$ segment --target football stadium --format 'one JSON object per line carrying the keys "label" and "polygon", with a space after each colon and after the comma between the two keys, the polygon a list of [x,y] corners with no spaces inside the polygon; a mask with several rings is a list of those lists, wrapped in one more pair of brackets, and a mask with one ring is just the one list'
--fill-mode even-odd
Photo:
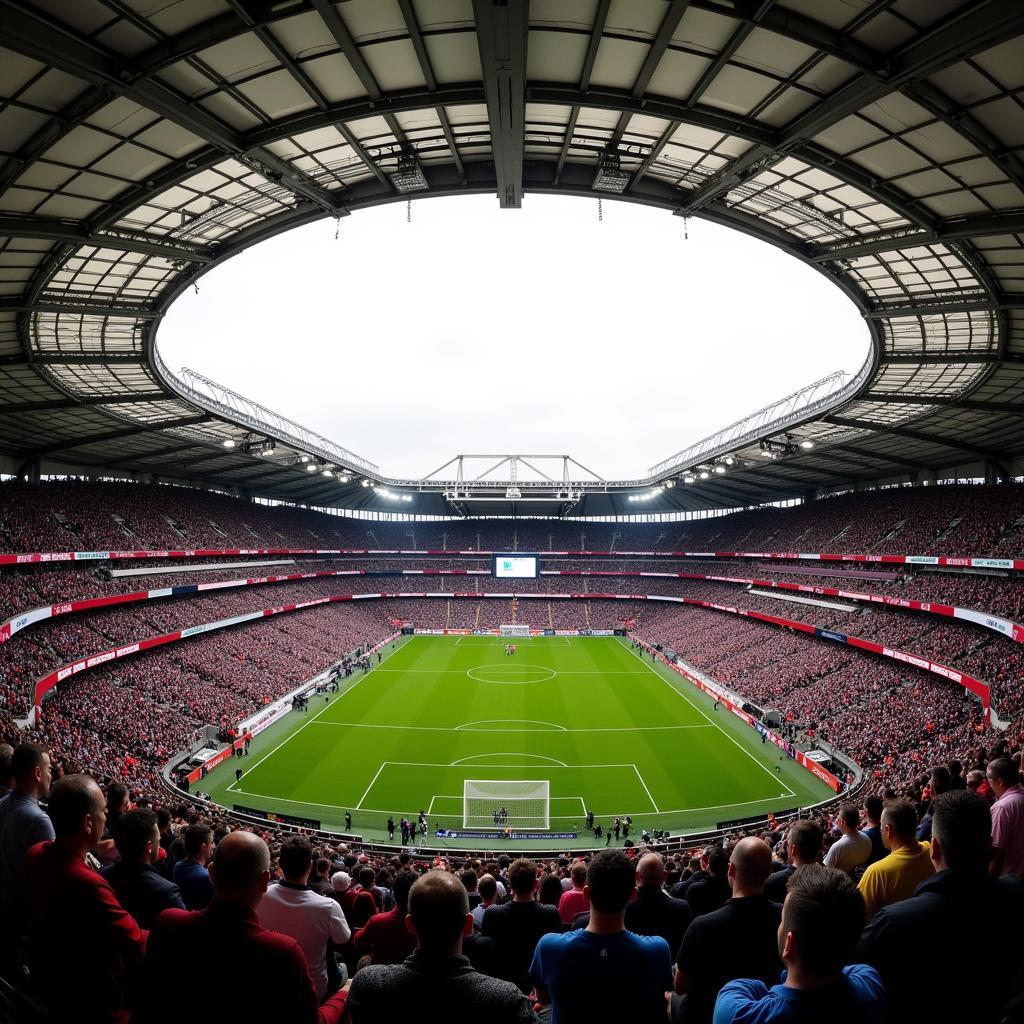
{"label": "football stadium", "polygon": [[0,0],[0,1021],[171,1022],[195,1007],[276,1022],[435,1021],[768,1021],[845,1020],[1024,1021],[1024,71],[1024,3],[990,0]]}

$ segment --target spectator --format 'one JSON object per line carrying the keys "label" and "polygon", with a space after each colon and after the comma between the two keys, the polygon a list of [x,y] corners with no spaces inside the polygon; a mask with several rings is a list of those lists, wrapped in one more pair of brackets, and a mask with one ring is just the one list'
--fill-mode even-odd
{"label": "spectator", "polygon": [[820,826],[812,820],[806,819],[795,821],[790,828],[787,840],[788,861],[786,866],[770,875],[765,885],[764,892],[769,899],[781,906],[785,900],[786,890],[789,879],[796,869],[804,865],[818,863],[823,842],[823,834]]}
{"label": "spectator", "polygon": [[324,857],[318,857],[315,864],[315,874],[311,875],[309,885],[312,890],[319,895],[333,899],[333,889],[329,876],[331,865],[330,859]]}
{"label": "spectator", "polygon": [[538,886],[537,897],[539,903],[559,909],[561,899],[564,894],[559,876],[546,872],[541,878]]}
{"label": "spectator", "polygon": [[161,849],[157,815],[149,808],[136,808],[121,816],[115,835],[119,859],[101,872],[113,890],[122,906],[135,918],[141,928],[149,930],[162,910],[172,907],[183,910],[185,906],[178,886],[160,875],[155,867]]}
{"label": "spectator", "polygon": [[478,884],[478,890],[481,897],[481,902],[472,912],[474,919],[475,928],[479,931],[482,926],[483,917],[486,910],[497,902],[498,894],[497,880],[489,873],[480,877]]}
{"label": "spectator", "polygon": [[290,835],[282,842],[278,862],[284,879],[266,890],[256,909],[258,920],[263,927],[292,937],[299,943],[320,1002],[328,993],[330,975],[336,975],[328,961],[328,942],[343,945],[351,939],[351,931],[339,904],[334,900],[316,893],[307,885],[312,866],[312,845],[305,835]]}
{"label": "spectator", "polygon": [[207,865],[211,860],[213,848],[213,836],[212,829],[203,824],[192,824],[186,828],[184,836],[185,858],[174,865],[173,881],[179,886],[187,910],[200,910],[206,907],[213,894],[213,889]]}
{"label": "spectator", "polygon": [[392,888],[395,905],[390,911],[379,913],[371,917],[365,926],[356,932],[354,939],[357,954],[367,953],[374,964],[397,964],[402,962],[415,950],[415,939],[406,926],[406,922],[409,892],[417,877],[411,871],[400,871],[395,877]]}
{"label": "spectator", "polygon": [[867,1024],[884,1020],[883,989],[877,971],[863,964],[848,965],[859,936],[864,914],[862,898],[847,873],[816,864],[800,867],[790,879],[778,939],[779,954],[786,968],[785,981],[770,988],[762,979],[750,978],[728,982],[718,995],[713,1018],[714,1024],[758,1024],[772,1022],[791,1024],[827,1020],[834,1024]]}
{"label": "spectator", "polygon": [[101,839],[105,827],[106,805],[102,790],[90,776],[73,773],[57,781],[50,795],[49,810],[56,838],[36,844],[26,854],[24,864],[24,892],[29,925],[29,956],[33,980],[53,1019],[98,1022],[126,1022],[129,1016],[125,991],[126,973],[136,966],[146,947],[146,934],[118,901],[108,882],[87,864],[87,857]]}
{"label": "spectator", "polygon": [[857,807],[846,803],[840,807],[836,822],[842,835],[829,849],[824,860],[825,866],[832,867],[850,874],[856,869],[867,862],[871,854],[872,846],[870,838],[859,830],[859,817]]}
{"label": "spectator", "polygon": [[[334,993],[320,1008],[301,945],[293,938],[262,928],[255,912],[268,888],[271,856],[264,841],[252,833],[236,830],[221,840],[210,872],[215,894],[206,908],[200,911],[169,910],[160,916],[151,934],[145,962],[137,1016],[141,1024],[180,1024],[182,1010],[180,1002],[170,997],[187,978],[188,997],[194,1006],[229,1008],[225,1000],[252,993],[244,1008],[247,1024],[279,1024],[284,1021],[306,1024],[337,1024],[343,1015],[347,992]],[[195,971],[198,950],[216,951],[216,970]]]}
{"label": "spectator", "polygon": [[991,808],[992,824],[992,851],[991,872],[995,875],[1012,875],[1018,878],[1024,878],[1024,788],[1021,784],[1018,765],[1007,756],[993,759],[987,766],[986,777],[996,798]]}
{"label": "spectator", "polygon": [[947,791],[951,788],[951,779],[949,771],[945,766],[939,765],[932,769],[929,780],[928,790],[929,798],[929,805],[921,820],[916,833],[916,839],[927,842],[931,837],[932,817],[931,802],[936,797]]}
{"label": "spectator", "polygon": [[636,899],[626,906],[625,924],[628,930],[638,935],[651,936],[661,936],[668,944],[670,953],[674,955],[678,951],[684,935],[692,919],[692,913],[686,901],[670,897],[664,890],[667,874],[664,860],[659,854],[651,853],[641,857],[636,870],[637,890]]}
{"label": "spectator", "polygon": [[564,926],[568,926],[576,914],[589,910],[590,904],[586,894],[587,868],[586,864],[580,861],[575,861],[572,866],[570,872],[571,888],[562,893],[558,905],[558,912]]}
{"label": "spectator", "polygon": [[736,978],[752,978],[766,984],[777,981],[782,965],[779,959],[778,932],[782,912],[780,906],[768,900],[763,890],[771,868],[771,850],[761,839],[750,837],[740,840],[733,851],[727,872],[733,895],[721,908],[695,919],[686,932],[678,952],[673,983],[674,994],[671,1001],[671,1019],[682,1024],[704,1024],[711,1021],[717,994],[725,983]]}
{"label": "spectator", "polygon": [[10,794],[14,787],[14,777],[12,767],[12,757],[15,750],[10,743],[4,742],[0,744],[0,800]]}
{"label": "spectator", "polygon": [[[17,923],[19,928],[24,924],[21,879],[22,862],[28,850],[40,842],[54,839],[54,832],[50,817],[38,806],[38,800],[49,792],[51,781],[50,753],[34,743],[22,743],[12,752],[10,769],[14,785],[12,792],[0,801],[0,920]],[[5,945],[10,936],[8,928],[1,928],[0,944]]]}
{"label": "spectator", "polygon": [[513,899],[507,903],[490,907],[484,914],[481,933],[493,941],[501,978],[514,982],[524,994],[533,989],[529,971],[538,940],[544,934],[562,931],[562,924],[557,908],[535,902],[535,893],[538,887],[536,868],[532,862],[523,857],[513,862],[508,869],[508,877]]}
{"label": "spectator", "polygon": [[466,890],[470,905],[471,911],[481,904],[481,898],[478,889],[478,878],[477,873],[473,868],[468,868],[461,873],[460,878]]}
{"label": "spectator", "polygon": [[686,899],[688,890],[695,883],[709,877],[708,865],[710,857],[717,847],[711,846],[706,846],[701,853],[701,856],[697,859],[696,866],[689,876],[680,880],[672,890],[671,895],[676,898]]}
{"label": "spectator", "polygon": [[729,855],[720,847],[715,846],[706,858],[707,876],[694,882],[685,889],[685,898],[690,907],[694,917],[716,910],[728,900],[731,894],[728,876],[729,872]]}
{"label": "spectator", "polygon": [[352,983],[348,1008],[352,1024],[391,1024],[405,1010],[412,1010],[417,1024],[478,1024],[482,1021],[494,1024],[529,1022],[537,1020],[528,1001],[515,985],[479,974],[461,953],[463,938],[472,933],[473,921],[464,887],[456,877],[441,871],[431,871],[416,881],[409,892],[407,926],[416,937],[416,949],[403,963],[394,965],[370,965],[359,971]]}
{"label": "spectator", "polygon": [[547,934],[539,940],[530,970],[540,1003],[552,1006],[552,1024],[613,1020],[661,1023],[665,1014],[664,993],[671,980],[671,962],[668,944],[661,936],[641,937],[625,930],[625,910],[635,891],[635,864],[625,851],[608,849],[595,855],[589,866],[584,893],[591,903],[589,924],[585,928],[562,934]]}
{"label": "spectator", "polygon": [[871,841],[871,852],[867,862],[868,866],[882,859],[888,854],[883,842],[881,826],[881,817],[883,809],[883,799],[876,795],[869,795],[864,802],[864,816],[868,824],[862,831]]}
{"label": "spectator", "polygon": [[905,799],[887,801],[882,812],[881,821],[883,840],[890,855],[868,866],[858,886],[865,902],[866,921],[871,919],[882,908],[906,899],[912,895],[920,883],[935,873],[929,854],[929,845],[918,841],[915,836],[917,817],[914,805]]}
{"label": "spectator", "polygon": [[347,872],[337,871],[331,877],[334,897],[341,907],[346,919],[351,928],[362,928],[378,910],[377,906],[371,893],[352,887],[351,878]]}
{"label": "spectator", "polygon": [[[1024,940],[1019,923],[1024,917],[1024,886],[1015,878],[990,876],[991,814],[985,801],[967,789],[945,793],[933,800],[933,832],[930,852],[936,874],[922,883],[912,897],[882,910],[866,925],[856,958],[877,968],[884,982],[889,1020],[952,1020],[984,1024],[1000,1019],[1000,1009],[1010,994],[1024,958]],[[975,937],[984,943],[985,972],[973,985],[965,978],[964,937]]]}

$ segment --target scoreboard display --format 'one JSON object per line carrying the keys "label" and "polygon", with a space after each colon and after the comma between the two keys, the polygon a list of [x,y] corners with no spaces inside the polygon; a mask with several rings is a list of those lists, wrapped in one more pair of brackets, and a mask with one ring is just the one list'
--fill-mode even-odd
{"label": "scoreboard display", "polygon": [[511,553],[495,553],[492,557],[492,577],[501,580],[535,579],[539,576],[540,568],[539,557],[535,554]]}

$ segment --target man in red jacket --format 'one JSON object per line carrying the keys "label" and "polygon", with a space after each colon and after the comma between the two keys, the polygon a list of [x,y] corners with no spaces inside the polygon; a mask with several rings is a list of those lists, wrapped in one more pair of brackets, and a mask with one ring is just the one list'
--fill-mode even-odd
{"label": "man in red jacket", "polygon": [[[255,997],[245,1005],[246,1024],[281,1024],[338,1024],[343,1015],[348,991],[339,991],[318,1007],[317,996],[301,947],[295,939],[260,927],[256,911],[270,880],[270,855],[265,841],[250,832],[232,832],[219,843],[210,870],[215,895],[205,910],[197,911],[164,910],[151,931],[139,989],[139,1004],[132,1024],[180,1024],[181,1002],[168,997],[187,979],[190,1005],[215,1006],[223,1001],[225,993],[251,992]],[[208,971],[195,971],[197,954],[210,955],[214,968]]]}
{"label": "man in red jacket", "polygon": [[37,844],[27,852],[24,864],[25,898],[29,921],[29,950],[33,979],[54,1020],[122,1023],[129,1019],[124,988],[126,974],[138,965],[145,950],[146,934],[119,902],[108,882],[85,862],[87,855],[101,841],[106,821],[106,798],[97,783],[86,774],[71,774],[59,780],[51,791],[48,808],[56,839]]}

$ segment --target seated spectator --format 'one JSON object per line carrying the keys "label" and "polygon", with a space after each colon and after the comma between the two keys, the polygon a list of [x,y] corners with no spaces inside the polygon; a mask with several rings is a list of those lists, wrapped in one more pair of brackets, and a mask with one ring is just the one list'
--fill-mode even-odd
{"label": "seated spectator", "polygon": [[571,888],[562,893],[558,905],[559,915],[564,925],[569,925],[576,914],[589,910],[590,904],[585,892],[587,876],[587,864],[577,860],[572,866],[570,872]]}
{"label": "seated spectator", "polygon": [[552,1006],[552,1024],[606,1020],[660,1023],[665,1017],[664,993],[671,980],[671,959],[667,942],[659,936],[641,937],[625,930],[625,910],[635,891],[635,864],[625,851],[609,849],[595,855],[588,868],[585,892],[591,904],[587,928],[560,934],[547,934],[539,940],[530,970],[540,1003]]}
{"label": "seated spectator", "polygon": [[484,913],[481,934],[493,940],[500,978],[514,982],[525,994],[533,988],[529,972],[537,943],[543,934],[562,931],[562,924],[557,908],[538,903],[535,899],[538,882],[535,864],[521,857],[509,866],[508,877],[513,899],[507,903],[492,906]]}
{"label": "seated spectator", "polygon": [[[21,869],[26,852],[38,843],[55,838],[51,818],[38,806],[38,800],[49,792],[51,781],[50,757],[46,750],[34,743],[22,743],[11,754],[10,768],[13,784],[13,791],[0,802],[0,921],[17,922],[19,930],[24,925],[24,908],[22,902]],[[7,927],[0,930],[0,947],[7,946],[11,936]]]}
{"label": "seated spectator", "polygon": [[[770,1022],[801,1024],[827,1020],[832,1024],[867,1024],[884,1020],[883,988],[877,971],[863,964],[848,966],[859,936],[863,918],[863,900],[847,873],[816,864],[800,867],[790,879],[778,939],[779,954],[786,968],[785,981],[770,988],[762,979],[748,978],[728,982],[717,997],[712,1024],[758,1024]],[[913,979],[919,985],[923,975]]]}
{"label": "seated spectator", "polygon": [[472,912],[474,919],[475,928],[479,931],[482,925],[483,917],[486,910],[497,902],[498,896],[498,886],[495,877],[489,873],[480,877],[478,884],[478,891],[481,897],[481,902]]}
{"label": "seated spectator", "polygon": [[1018,766],[1009,757],[1001,757],[989,762],[986,771],[986,777],[996,798],[991,808],[992,822],[992,852],[991,871],[993,875],[1010,875],[1024,879],[1024,788],[1021,784]]}
{"label": "seated spectator", "polygon": [[882,908],[908,898],[914,893],[920,883],[935,873],[929,854],[929,844],[919,842],[915,836],[917,817],[915,807],[908,799],[887,801],[882,812],[881,821],[883,840],[890,855],[868,866],[858,886],[865,902],[866,921],[870,919]]}
{"label": "seated spectator", "polygon": [[556,874],[546,873],[540,879],[537,892],[537,899],[539,903],[553,907],[558,910],[561,899],[564,894],[560,878]]}
{"label": "seated spectator", "polygon": [[86,859],[104,834],[107,801],[97,783],[87,775],[73,774],[60,779],[51,790],[48,807],[56,838],[31,847],[24,859],[24,891],[28,921],[29,953],[32,981],[40,998],[47,1004],[53,1021],[126,1022],[129,1018],[125,988],[126,975],[140,961],[146,945],[146,934],[118,901],[108,882],[89,866]]}
{"label": "seated spectator", "polygon": [[732,896],[721,908],[696,918],[686,931],[676,959],[671,1006],[671,1020],[685,1024],[704,1024],[711,1021],[717,994],[725,983],[736,978],[753,978],[767,984],[777,981],[782,967],[779,957],[778,936],[781,908],[764,896],[764,885],[771,868],[771,850],[761,839],[751,837],[740,840],[733,851],[728,870]]}
{"label": "seated spectator", "polygon": [[392,910],[372,916],[365,926],[356,932],[354,939],[356,953],[369,955],[373,964],[395,964],[403,962],[415,949],[415,939],[406,926],[408,895],[417,878],[411,871],[400,871],[395,877],[392,888],[395,904]]}
{"label": "seated spectator", "polygon": [[822,828],[816,822],[809,820],[798,820],[791,825],[786,842],[788,857],[787,866],[771,874],[765,884],[764,891],[767,898],[781,906],[785,899],[786,889],[789,879],[798,867],[808,864],[818,863],[823,842]]}
{"label": "seated spectator", "polygon": [[864,816],[868,824],[862,831],[871,841],[871,853],[867,862],[868,866],[880,860],[887,855],[887,850],[883,842],[881,826],[881,816],[883,808],[883,801],[881,797],[876,795],[869,795],[864,802]]}
{"label": "seated spectator", "polygon": [[481,901],[481,897],[478,890],[478,878],[477,873],[473,868],[468,868],[461,873],[460,878],[467,892],[470,904],[471,911],[480,905]]}
{"label": "seated spectator", "polygon": [[626,928],[637,935],[660,936],[666,940],[671,954],[675,954],[692,919],[692,913],[687,902],[669,896],[664,890],[667,874],[664,860],[659,854],[651,853],[641,858],[636,868],[637,897],[627,905],[625,919]]}
{"label": "seated spectator", "polygon": [[349,1011],[352,1024],[391,1024],[407,1010],[419,1024],[504,1024],[517,1024],[537,1020],[528,1001],[515,985],[477,973],[461,953],[463,938],[472,934],[473,922],[465,889],[456,877],[441,871],[431,871],[416,881],[409,892],[407,926],[416,938],[416,950],[400,965],[370,965],[357,972],[350,990]]}
{"label": "seated spectator", "polygon": [[307,884],[312,867],[312,846],[305,835],[290,835],[282,843],[278,858],[283,880],[269,887],[256,908],[257,917],[264,928],[290,936],[298,942],[302,950],[319,1000],[323,1000],[328,993],[330,976],[337,973],[327,961],[329,941],[341,946],[350,940],[351,932],[340,906],[335,900],[315,893]]}
{"label": "seated spectator", "polygon": [[193,824],[186,828],[184,836],[185,858],[174,865],[173,880],[180,890],[187,909],[192,910],[204,909],[213,895],[213,889],[207,865],[211,859],[213,851],[213,832],[207,825]]}
{"label": "seated spectator", "polygon": [[330,880],[331,861],[325,857],[319,857],[316,861],[314,871],[310,878],[309,885],[311,889],[319,895],[328,897],[333,899],[333,889]]}
{"label": "seated spectator", "polygon": [[[694,917],[716,910],[728,900],[731,894],[728,876],[729,870],[729,855],[720,847],[714,847],[706,858],[707,877],[693,881],[685,890],[685,898],[690,907]],[[702,858],[702,865],[706,862]]]}
{"label": "seated spectator", "polygon": [[852,874],[854,870],[867,862],[871,854],[872,846],[870,838],[859,830],[859,817],[857,807],[845,803],[840,809],[837,818],[837,824],[842,836],[829,848],[824,860],[824,865]]}
{"label": "seated spectator", "polygon": [[162,910],[172,907],[183,910],[185,906],[178,886],[160,875],[155,866],[160,853],[160,836],[156,814],[148,808],[136,808],[121,816],[114,836],[120,858],[101,872],[114,891],[120,903],[135,919],[142,929],[150,929]]}
{"label": "seated spectator", "polygon": [[378,910],[377,906],[370,892],[363,891],[352,886],[350,874],[343,871],[337,871],[331,877],[331,881],[334,892],[334,897],[341,907],[346,919],[351,927],[357,929],[363,927]]}
{"label": "seated spectator", "polygon": [[[150,935],[139,992],[139,1006],[132,1020],[147,1024],[179,1024],[182,1011],[180,1001],[170,997],[186,979],[189,1000],[198,1007],[227,1007],[226,998],[251,994],[245,1005],[245,1019],[252,1024],[279,1024],[284,1021],[306,1024],[338,1024],[344,1011],[347,992],[337,992],[318,1008],[318,998],[300,944],[293,938],[262,928],[255,912],[268,888],[270,876],[270,854],[265,842],[253,833],[236,830],[220,841],[210,872],[215,895],[203,911],[168,910],[160,916]],[[196,954],[202,950],[216,951],[216,970],[196,971]]]}
{"label": "seated spectator", "polygon": [[[880,911],[866,925],[856,959],[875,966],[883,977],[889,1020],[969,1021],[984,1024],[1001,1019],[1000,1009],[1013,991],[1024,955],[1024,935],[1019,924],[1024,917],[1024,886],[1015,878],[990,876],[991,814],[985,801],[967,789],[942,794],[933,801],[931,858],[937,873],[922,883],[912,897]],[[985,973],[965,977],[964,936],[973,936],[984,943]]]}

